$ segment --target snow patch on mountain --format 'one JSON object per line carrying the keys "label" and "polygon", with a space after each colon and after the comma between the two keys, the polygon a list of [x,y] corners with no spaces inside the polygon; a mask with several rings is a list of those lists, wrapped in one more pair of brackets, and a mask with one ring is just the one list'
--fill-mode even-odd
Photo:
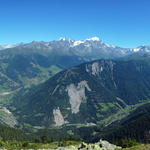
{"label": "snow patch on mountain", "polygon": [[93,37],[89,39],[86,39],[86,41],[99,41],[101,40],[97,37]]}
{"label": "snow patch on mountain", "polygon": [[63,37],[61,37],[60,36],[59,41],[66,41],[67,39]]}
{"label": "snow patch on mountain", "polygon": [[71,39],[67,39],[67,38],[62,37],[58,39],[60,40],[58,41],[63,42],[69,42],[71,47],[72,43],[76,42],[75,41]]}
{"label": "snow patch on mountain", "polygon": [[4,45],[0,45],[0,50],[8,49],[9,48],[13,48],[24,44],[22,43],[18,43],[16,44],[12,44]]}
{"label": "snow patch on mountain", "polygon": [[113,48],[116,48],[116,46],[105,43],[103,44],[107,47]]}
{"label": "snow patch on mountain", "polygon": [[85,43],[85,41],[82,41],[78,40],[80,41],[75,41],[73,44],[73,46],[75,46]]}
{"label": "snow patch on mountain", "polygon": [[138,52],[140,49],[141,48],[133,48],[133,52]]}
{"label": "snow patch on mountain", "polygon": [[150,52],[150,46],[146,45],[143,45],[136,48],[133,48],[132,51],[135,52]]}

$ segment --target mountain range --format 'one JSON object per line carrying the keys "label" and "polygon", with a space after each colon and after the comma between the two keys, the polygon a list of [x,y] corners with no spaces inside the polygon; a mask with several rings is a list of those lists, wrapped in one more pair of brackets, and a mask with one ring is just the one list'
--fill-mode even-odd
{"label": "mountain range", "polygon": [[2,50],[15,47],[22,45],[24,44],[22,43],[18,43],[16,44],[12,44],[0,45],[0,50]]}
{"label": "mountain range", "polygon": [[[41,42],[34,41],[30,43],[5,46],[1,46],[0,57],[0,123],[25,130],[29,129],[33,131],[41,129],[52,129],[71,128],[71,126],[82,127],[91,127],[93,128],[99,126],[104,128],[120,120],[122,121],[140,105],[144,104],[149,102],[150,96],[150,47],[145,45],[134,48],[123,48],[103,43],[99,38],[95,37],[94,38],[78,41],[62,38],[56,41],[46,42],[41,41]],[[74,129],[70,131],[72,135]]]}
{"label": "mountain range", "polygon": [[57,41],[45,42],[38,42],[34,41],[30,43],[24,44],[23,43],[12,45],[0,46],[4,48],[0,52],[0,78],[1,76],[0,85],[0,92],[11,91],[17,89],[21,87],[29,87],[33,85],[36,85],[45,81],[54,75],[58,72],[64,69],[86,62],[98,59],[116,59],[126,57],[133,57],[136,55],[145,55],[149,54],[150,50],[150,46],[142,46],[133,49],[129,48],[122,48],[103,43],[98,37],[92,37],[94,38],[78,41],[69,39],[61,38]]}
{"label": "mountain range", "polygon": [[115,58],[128,55],[137,52],[149,52],[150,50],[150,46],[144,45],[140,46],[136,48],[123,48],[116,46],[111,45],[104,43],[97,37],[92,37],[94,38],[84,40],[80,40],[76,41],[71,39],[61,38],[58,40],[47,42],[42,41],[40,42],[34,41],[30,43],[25,43],[27,44],[22,43],[10,45],[2,45],[0,46],[0,50],[5,49],[11,48],[22,49],[30,49],[35,50],[35,52],[39,53],[38,50],[41,50],[46,52],[49,53],[59,52],[59,53],[67,55],[68,54],[72,55],[71,54],[79,56],[89,57],[90,60],[94,59],[107,58]]}

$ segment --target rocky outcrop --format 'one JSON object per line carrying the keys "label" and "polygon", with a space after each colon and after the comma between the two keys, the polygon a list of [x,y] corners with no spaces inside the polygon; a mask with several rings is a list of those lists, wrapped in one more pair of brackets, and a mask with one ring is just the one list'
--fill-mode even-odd
{"label": "rocky outcrop", "polygon": [[53,110],[54,120],[56,126],[60,126],[64,124],[65,124],[64,118],[63,115],[62,115],[60,110],[59,107],[58,108]]}
{"label": "rocky outcrop", "polygon": [[70,84],[69,87],[68,85],[66,91],[68,92],[69,100],[71,107],[72,113],[76,114],[77,113],[79,112],[79,109],[83,99],[84,100],[86,99],[85,92],[85,87],[88,91],[92,91],[91,90],[88,85],[87,82],[88,81],[80,81],[82,82],[78,83],[78,86],[73,85],[75,84]]}
{"label": "rocky outcrop", "polygon": [[118,150],[122,148],[120,147],[119,147],[110,143],[109,142],[104,140],[100,140],[99,142],[93,144],[89,144],[85,143],[84,142],[79,145],[73,146],[72,145],[67,147],[61,147],[60,149],[60,147],[56,150],[114,150],[118,149]]}
{"label": "rocky outcrop", "polygon": [[10,126],[11,127],[16,127],[14,126],[18,124],[18,123],[16,119],[10,110],[5,107],[1,105],[0,106],[0,122]]}

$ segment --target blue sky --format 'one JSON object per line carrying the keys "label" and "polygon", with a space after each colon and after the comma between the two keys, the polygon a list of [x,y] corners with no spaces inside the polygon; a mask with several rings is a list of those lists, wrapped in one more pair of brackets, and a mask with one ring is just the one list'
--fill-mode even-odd
{"label": "blue sky", "polygon": [[124,47],[136,47],[143,44],[150,45],[150,0],[0,0],[0,44],[9,44],[21,42],[30,42],[34,40],[39,41],[49,41],[58,39],[61,37],[71,38],[76,40],[89,38],[94,36],[98,36],[102,41],[110,44],[119,46]]}

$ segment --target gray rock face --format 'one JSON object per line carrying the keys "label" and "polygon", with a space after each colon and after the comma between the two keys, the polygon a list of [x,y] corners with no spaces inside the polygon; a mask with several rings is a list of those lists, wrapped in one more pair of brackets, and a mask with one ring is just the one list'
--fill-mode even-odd
{"label": "gray rock face", "polygon": [[92,64],[92,73],[93,75],[97,75],[101,72],[103,71],[103,67],[101,65],[100,68],[98,62],[96,62]]}
{"label": "gray rock face", "polygon": [[53,110],[54,120],[56,126],[60,126],[64,124],[65,124],[64,118],[63,115],[62,115],[60,110],[59,107],[58,108]]}
{"label": "gray rock face", "polygon": [[94,62],[91,66],[91,67],[90,69],[88,65],[86,65],[86,72],[90,72],[91,70],[91,74],[95,76],[100,74],[103,70],[103,67],[99,65],[99,63],[98,62]]}
{"label": "gray rock face", "polygon": [[88,85],[87,82],[88,81],[80,81],[82,82],[78,83],[78,86],[73,85],[75,84],[69,84],[71,85],[67,86],[66,91],[68,92],[69,100],[71,107],[72,113],[76,114],[77,112],[78,114],[80,106],[82,102],[82,101],[86,99],[85,92],[85,87],[88,91],[92,91],[91,90]]}
{"label": "gray rock face", "polygon": [[94,76],[100,76],[101,73],[106,70],[109,69],[111,70],[111,73],[113,73],[113,70],[115,63],[111,61],[103,60],[101,63],[97,62],[95,62],[91,64],[86,65],[86,69],[85,67],[86,72],[90,73],[91,74]]}
{"label": "gray rock face", "polygon": [[11,127],[15,127],[16,124],[17,126],[17,121],[13,114],[12,115],[12,111],[11,113],[10,110],[5,107],[4,107],[0,105],[0,122],[1,122],[10,126]]}

